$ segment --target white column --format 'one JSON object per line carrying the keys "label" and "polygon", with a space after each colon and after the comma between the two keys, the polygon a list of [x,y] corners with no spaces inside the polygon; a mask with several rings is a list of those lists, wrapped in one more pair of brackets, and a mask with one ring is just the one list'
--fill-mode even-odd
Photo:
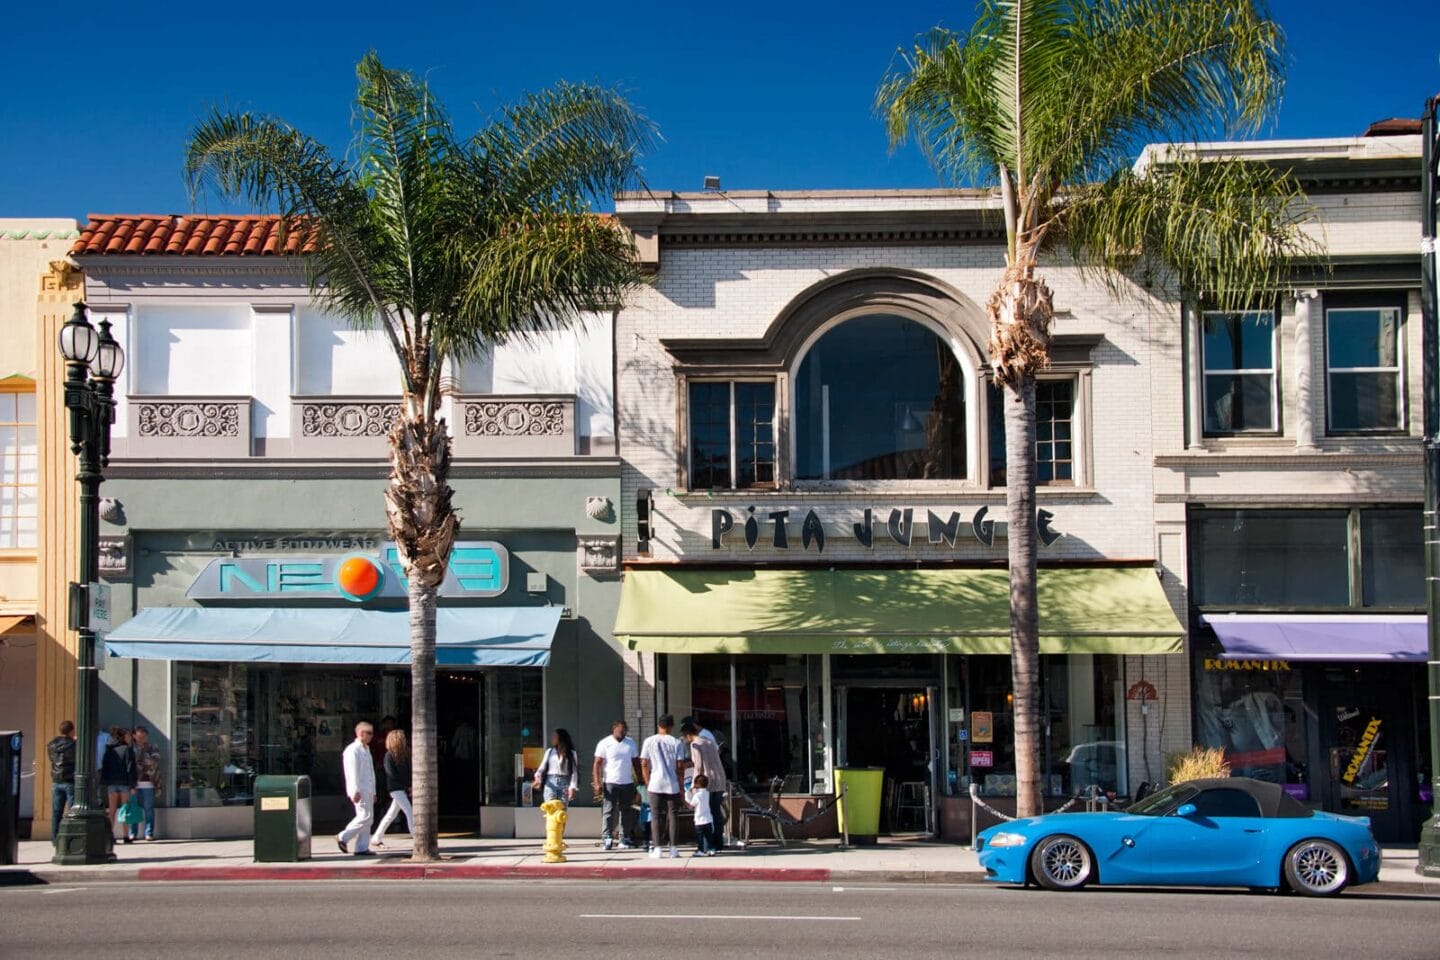
{"label": "white column", "polygon": [[1316,449],[1315,408],[1313,382],[1314,368],[1311,339],[1313,304],[1318,297],[1318,289],[1295,290],[1294,333],[1295,405],[1296,447],[1303,450],[1312,450]]}
{"label": "white column", "polygon": [[1200,313],[1193,303],[1186,303],[1182,312],[1186,348],[1184,361],[1187,368],[1185,380],[1186,398],[1186,445],[1188,449],[1195,450],[1203,449],[1203,361],[1201,353]]}

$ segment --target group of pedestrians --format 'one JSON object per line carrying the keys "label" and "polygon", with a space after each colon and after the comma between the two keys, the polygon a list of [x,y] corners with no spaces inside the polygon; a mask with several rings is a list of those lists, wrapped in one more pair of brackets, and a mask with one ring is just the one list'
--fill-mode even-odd
{"label": "group of pedestrians", "polygon": [[354,806],[354,816],[336,838],[341,853],[350,853],[350,845],[354,843],[356,856],[373,856],[372,846],[383,849],[385,833],[400,815],[404,814],[408,830],[413,834],[413,810],[410,799],[411,783],[411,761],[408,740],[404,732],[396,727],[385,733],[382,769],[391,804],[372,834],[377,783],[374,755],[371,745],[375,735],[374,725],[362,721],[355,726],[355,738],[344,750],[342,756],[346,796]]}
{"label": "group of pedestrians", "polygon": [[[143,725],[132,730],[118,725],[102,731],[97,737],[95,761],[99,790],[92,802],[100,802],[113,833],[118,820],[122,826],[121,837],[124,843],[131,843],[143,836],[147,842],[156,839],[155,799],[161,788],[164,758]],[[65,813],[75,801],[76,739],[74,722],[67,720],[60,723],[58,735],[47,744],[46,751],[51,767],[52,795],[51,821],[52,843],[57,842],[59,824]]]}
{"label": "group of pedestrians", "polygon": [[693,811],[698,855],[713,856],[723,847],[724,805],[728,782],[715,737],[695,719],[687,717],[679,726],[680,737],[674,737],[675,719],[669,714],[659,717],[655,734],[646,738],[638,750],[623,719],[613,722],[611,734],[596,745],[591,787],[602,799],[602,848],[634,849],[637,785],[644,783],[649,816],[649,857],[678,857],[676,819],[682,801]]}

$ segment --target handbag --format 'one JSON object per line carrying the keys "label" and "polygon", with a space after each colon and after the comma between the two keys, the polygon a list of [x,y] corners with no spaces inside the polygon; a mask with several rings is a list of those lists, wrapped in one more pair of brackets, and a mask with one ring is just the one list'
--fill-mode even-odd
{"label": "handbag", "polygon": [[120,823],[128,825],[133,824],[140,824],[143,820],[143,809],[140,803],[138,796],[132,793],[131,797],[117,810],[117,819]]}

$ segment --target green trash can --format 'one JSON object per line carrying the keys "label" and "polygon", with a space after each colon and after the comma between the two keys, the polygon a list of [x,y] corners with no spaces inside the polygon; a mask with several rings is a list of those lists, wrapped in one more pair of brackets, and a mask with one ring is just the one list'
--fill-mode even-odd
{"label": "green trash can", "polygon": [[312,839],[311,800],[311,781],[307,775],[266,775],[257,777],[254,784],[254,861],[259,862],[292,862],[310,859]]}
{"label": "green trash can", "polygon": [[885,769],[881,767],[864,768],[837,768],[834,772],[834,791],[839,798],[844,788],[844,798],[840,801],[838,811],[840,829],[843,838],[848,830],[849,840],[852,844],[875,844],[878,838]]}

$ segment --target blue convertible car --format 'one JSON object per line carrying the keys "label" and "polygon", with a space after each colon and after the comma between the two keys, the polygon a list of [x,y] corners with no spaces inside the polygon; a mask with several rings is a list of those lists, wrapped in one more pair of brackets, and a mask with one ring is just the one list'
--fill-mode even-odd
{"label": "blue convertible car", "polygon": [[1007,822],[979,833],[976,849],[988,879],[998,882],[1039,885],[1054,890],[1076,890],[1092,882],[1107,885],[1191,885],[1289,889],[1308,896],[1334,896],[1347,886],[1376,881],[1382,856],[1366,819],[1312,811],[1289,796],[1279,785],[1245,778],[1190,781],[1172,786],[1134,803],[1124,812],[1055,814]]}

